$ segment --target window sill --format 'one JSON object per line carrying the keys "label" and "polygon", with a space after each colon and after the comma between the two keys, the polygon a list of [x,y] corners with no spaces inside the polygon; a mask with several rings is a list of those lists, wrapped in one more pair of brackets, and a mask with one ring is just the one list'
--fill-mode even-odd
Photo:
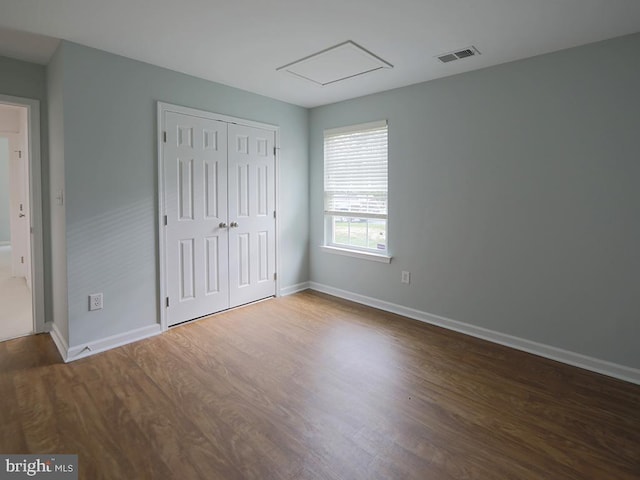
{"label": "window sill", "polygon": [[321,251],[328,253],[359,258],[367,260],[379,262],[384,263],[391,263],[392,257],[385,254],[379,254],[348,249],[331,246],[320,245]]}

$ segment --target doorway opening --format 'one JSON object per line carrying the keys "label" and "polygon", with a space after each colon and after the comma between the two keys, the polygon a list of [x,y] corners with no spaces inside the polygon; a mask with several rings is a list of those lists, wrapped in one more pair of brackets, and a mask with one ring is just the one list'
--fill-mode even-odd
{"label": "doorway opening", "polygon": [[0,306],[0,341],[44,331],[44,303],[43,288],[40,168],[39,141],[39,106],[38,101],[0,95]]}

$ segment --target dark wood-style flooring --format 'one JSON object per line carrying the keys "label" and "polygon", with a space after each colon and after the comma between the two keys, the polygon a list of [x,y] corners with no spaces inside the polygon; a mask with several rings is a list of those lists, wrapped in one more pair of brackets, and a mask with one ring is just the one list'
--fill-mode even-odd
{"label": "dark wood-style flooring", "polygon": [[168,333],[68,364],[62,363],[48,334],[0,343],[0,453],[78,453],[81,479],[333,480],[418,479],[640,479],[640,387],[318,293],[305,292],[293,296],[266,301],[172,329]]}

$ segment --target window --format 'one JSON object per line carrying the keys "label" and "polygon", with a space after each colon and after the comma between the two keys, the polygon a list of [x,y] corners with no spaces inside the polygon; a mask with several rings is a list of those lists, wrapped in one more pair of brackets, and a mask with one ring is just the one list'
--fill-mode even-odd
{"label": "window", "polygon": [[372,254],[387,258],[387,196],[388,146],[388,130],[386,120],[359,125],[325,130],[324,135],[324,189],[325,245],[339,249]]}

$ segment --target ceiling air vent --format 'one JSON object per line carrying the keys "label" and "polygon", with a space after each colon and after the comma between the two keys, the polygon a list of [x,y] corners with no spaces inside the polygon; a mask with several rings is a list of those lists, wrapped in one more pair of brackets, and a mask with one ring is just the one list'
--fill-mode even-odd
{"label": "ceiling air vent", "polygon": [[452,52],[447,53],[436,56],[443,63],[448,63],[457,60],[477,55],[481,55],[479,51],[475,46],[471,46],[466,48]]}
{"label": "ceiling air vent", "polygon": [[459,59],[453,54],[447,54],[438,57],[441,62],[446,63]]}

